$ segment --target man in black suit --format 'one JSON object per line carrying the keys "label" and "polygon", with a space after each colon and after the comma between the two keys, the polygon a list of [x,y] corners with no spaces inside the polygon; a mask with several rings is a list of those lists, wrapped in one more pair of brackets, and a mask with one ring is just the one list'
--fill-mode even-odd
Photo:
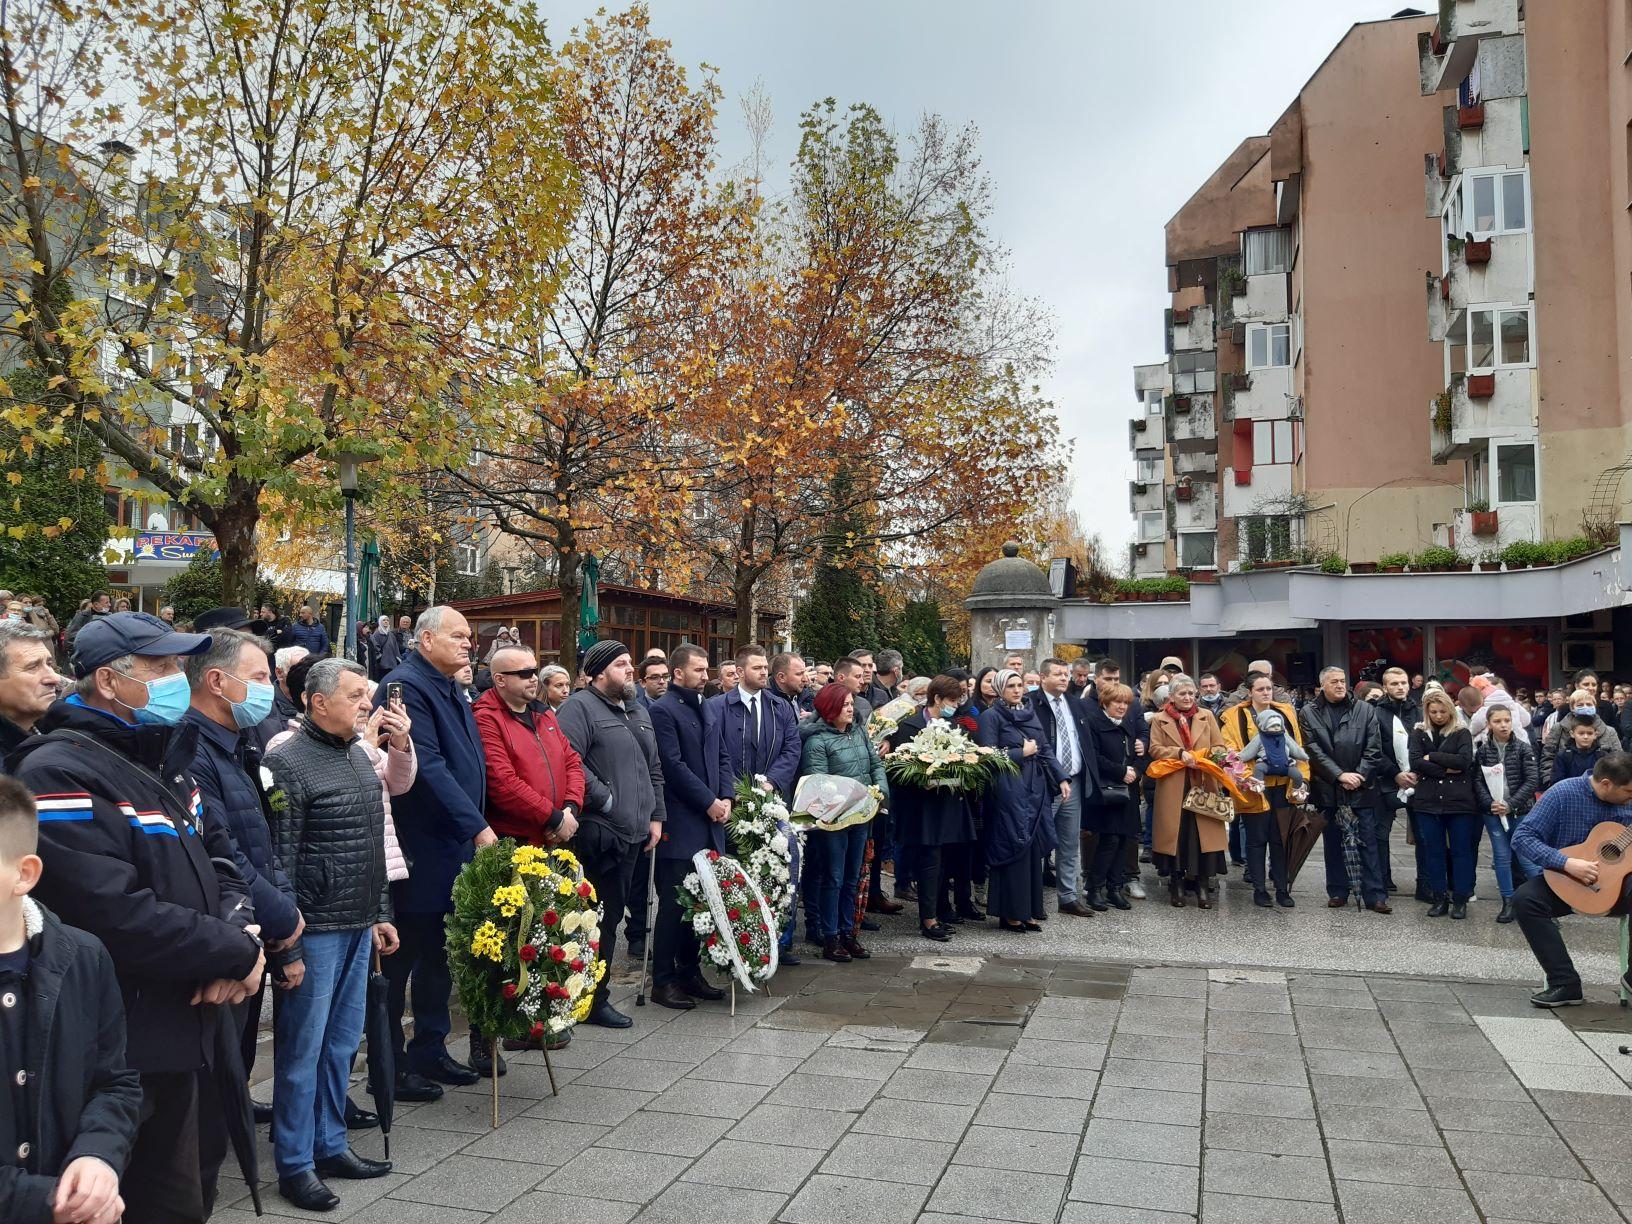
{"label": "man in black suit", "polygon": [[1070,672],[1065,661],[1048,657],[1039,665],[1039,689],[1031,695],[1031,702],[1070,785],[1067,794],[1054,802],[1054,819],[1058,842],[1056,861],[1059,912],[1087,918],[1095,912],[1079,899],[1081,813],[1085,803],[1091,801],[1098,788],[1089,745],[1088,709],[1079,698],[1069,695]]}

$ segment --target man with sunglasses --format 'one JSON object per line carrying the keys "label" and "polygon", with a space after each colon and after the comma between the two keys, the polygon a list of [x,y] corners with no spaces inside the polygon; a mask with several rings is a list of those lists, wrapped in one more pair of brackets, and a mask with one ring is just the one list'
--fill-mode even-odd
{"label": "man with sunglasses", "polygon": [[473,711],[485,753],[487,776],[487,821],[496,833],[535,846],[557,845],[570,839],[576,831],[585,790],[581,760],[558,726],[555,715],[539,698],[538,666],[532,652],[524,647],[505,647],[494,654],[490,662],[494,686],[474,703]]}

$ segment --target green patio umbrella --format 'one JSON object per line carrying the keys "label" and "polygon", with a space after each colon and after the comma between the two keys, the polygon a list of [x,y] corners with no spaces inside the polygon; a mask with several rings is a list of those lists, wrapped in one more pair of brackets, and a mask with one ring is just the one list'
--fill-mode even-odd
{"label": "green patio umbrella", "polygon": [[357,621],[372,623],[378,616],[376,584],[380,558],[377,540],[371,539],[364,544],[359,565],[357,595],[359,612]]}
{"label": "green patio umbrella", "polygon": [[577,646],[580,656],[599,639],[598,626],[600,622],[598,607],[599,579],[599,566],[594,554],[589,554],[583,563]]}

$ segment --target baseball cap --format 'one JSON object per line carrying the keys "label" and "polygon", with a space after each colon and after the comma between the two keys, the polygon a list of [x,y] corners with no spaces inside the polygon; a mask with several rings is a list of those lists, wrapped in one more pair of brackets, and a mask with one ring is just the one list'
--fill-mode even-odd
{"label": "baseball cap", "polygon": [[1167,656],[1161,662],[1161,669],[1166,670],[1170,669],[1182,672],[1184,667],[1182,662],[1177,656]]}
{"label": "baseball cap", "polygon": [[196,654],[208,649],[212,642],[211,635],[179,632],[170,624],[151,614],[126,612],[110,614],[87,623],[77,634],[71,661],[75,676],[82,678],[102,666],[129,655],[156,657]]}
{"label": "baseball cap", "polygon": [[243,629],[250,625],[252,619],[242,607],[219,607],[207,611],[194,618],[193,623],[195,629],[201,632],[216,629]]}

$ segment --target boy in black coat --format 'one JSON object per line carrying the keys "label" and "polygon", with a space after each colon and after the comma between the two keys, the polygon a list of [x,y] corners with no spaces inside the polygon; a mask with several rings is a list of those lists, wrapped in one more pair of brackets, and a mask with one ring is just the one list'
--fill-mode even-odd
{"label": "boy in black coat", "polygon": [[137,1128],[141,1094],[137,1073],[126,1065],[124,1009],[110,957],[97,939],[66,925],[27,896],[41,875],[42,863],[37,854],[37,810],[32,795],[16,781],[0,776],[0,1070],[8,1086],[0,1104],[0,1218],[12,1224],[114,1224],[125,1210],[118,1188]]}

